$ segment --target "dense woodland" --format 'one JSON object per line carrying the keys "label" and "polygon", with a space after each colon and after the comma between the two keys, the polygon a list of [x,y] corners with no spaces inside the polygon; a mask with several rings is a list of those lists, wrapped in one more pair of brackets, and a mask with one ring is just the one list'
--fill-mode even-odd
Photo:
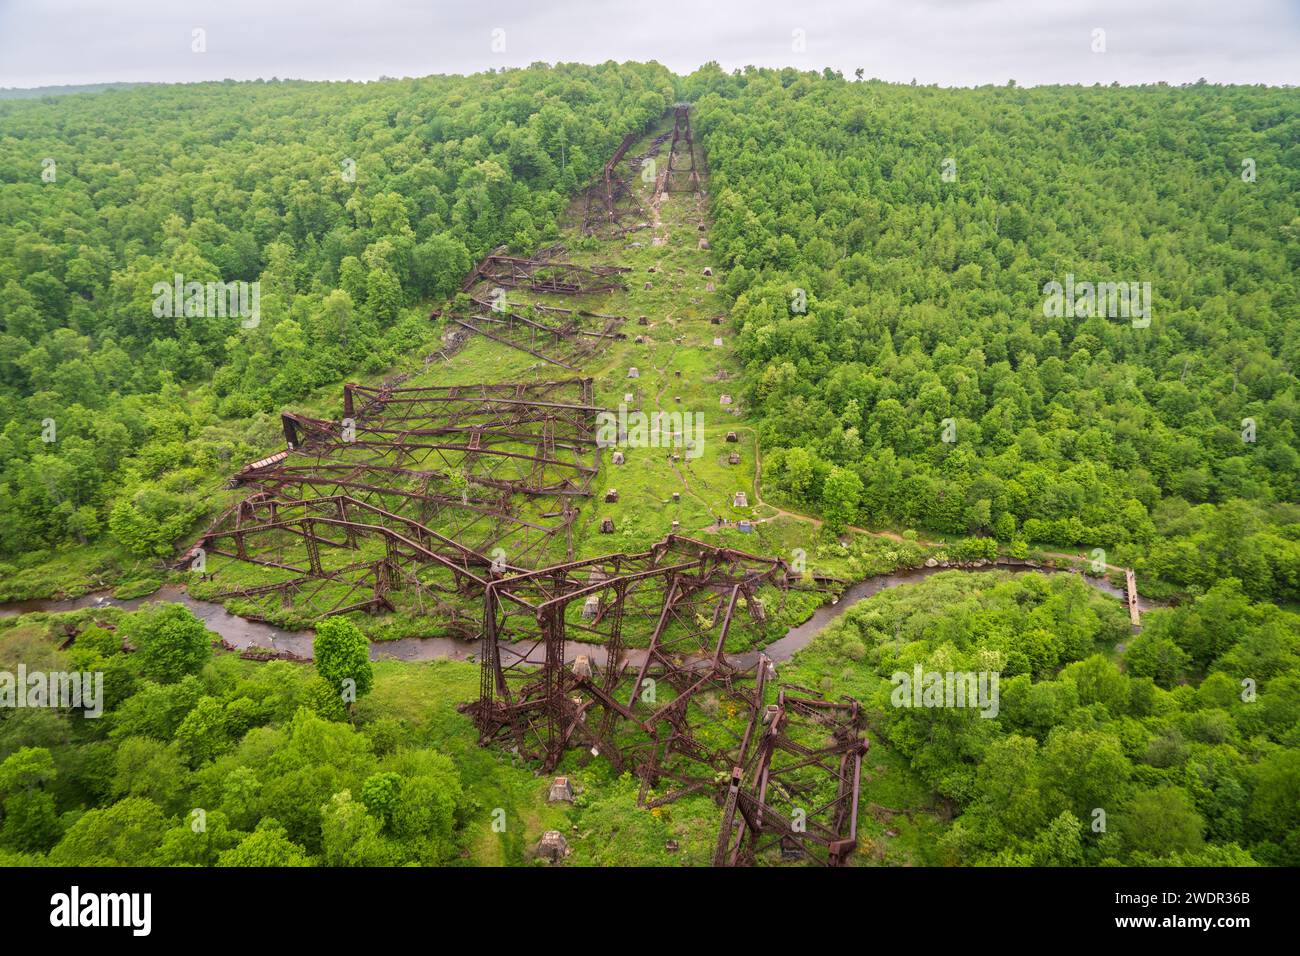
{"label": "dense woodland", "polygon": [[[917,586],[887,592],[851,609],[799,659],[800,675],[867,700],[881,717],[877,742],[898,750],[924,782],[961,814],[935,834],[931,863],[978,865],[1300,865],[1300,615],[1250,601],[1235,578],[1221,582],[1185,606],[1147,613],[1142,634],[1132,639],[1122,607],[1070,576],[945,574]],[[890,675],[920,665],[926,671],[1000,671],[997,719],[968,708],[892,707]],[[1243,692],[1249,678],[1257,693]]]}
{"label": "dense woodland", "polygon": [[[673,98],[673,78],[658,66],[609,64],[365,84],[285,82],[164,86],[0,104],[0,560],[106,539],[143,558],[167,557],[208,506],[199,493],[200,479],[253,452],[249,435],[259,413],[277,412],[315,387],[386,369],[438,338],[417,302],[447,297],[478,257],[501,242],[528,251],[555,237],[557,215],[627,133],[659,118]],[[260,281],[260,323],[248,330],[237,317],[154,317],[154,286],[178,274],[188,281]],[[55,159],[53,182],[42,180],[45,158]],[[43,441],[44,421],[54,421],[56,441]]]}
{"label": "dense woodland", "polygon": [[[1295,90],[1212,86],[945,90],[843,80],[787,70],[728,75],[705,68],[687,83],[711,167],[716,220],[711,241],[725,264],[753,400],[761,405],[772,482],[795,504],[818,507],[836,521],[994,536],[1001,542],[1104,549],[1113,563],[1136,565],[1142,580],[1201,594],[1223,576],[1236,576],[1252,597],[1300,599],[1300,387],[1300,104]],[[1044,317],[1044,284],[1077,281],[1150,282],[1154,302],[1145,329],[1119,317]],[[1246,418],[1255,421],[1254,441],[1242,440]],[[1243,181],[1245,159],[1254,160],[1254,182]]]}
{"label": "dense woodland", "polygon": [[[451,296],[473,260],[500,243],[528,252],[557,241],[563,209],[628,131],[647,129],[674,100],[689,99],[710,172],[711,242],[744,370],[738,390],[760,435],[766,496],[826,521],[812,557],[880,547],[870,571],[917,563],[930,536],[953,558],[1099,548],[1174,606],[1149,612],[1135,637],[1121,603],[1068,575],[942,574],[858,604],[786,666],[782,678],[865,701],[873,718],[858,863],[1300,865],[1300,387],[1300,104],[1294,90],[1219,86],[938,90],[788,71],[703,69],[683,79],[654,64],[605,64],[361,84],[282,82],[155,86],[0,103],[0,596],[35,593],[95,567],[156,575],[212,509],[205,492],[240,463],[280,445],[275,415],[354,376],[374,376],[438,347],[428,304]],[[0,618],[0,669],[78,669],[105,674],[104,717],[51,708],[0,709],[0,865],[423,865],[524,862],[538,828],[582,831],[573,863],[700,863],[711,859],[718,812],[705,796],[652,812],[636,807],[636,785],[599,759],[565,767],[584,788],[572,808],[545,804],[545,781],[509,755],[478,747],[474,725],[454,707],[478,692],[476,664],[368,662],[366,636],[342,617],[318,626],[315,664],[256,663],[211,650],[212,635],[183,605]],[[888,678],[919,663],[926,669],[1001,672],[1001,713],[891,707]],[[261,281],[261,323],[244,329],[238,317],[154,317],[152,287],[180,272],[197,281]],[[1044,286],[1077,279],[1152,283],[1151,322],[1044,316]],[[899,529],[902,543],[836,539],[848,525]],[[501,835],[489,830],[496,809],[511,821]],[[342,680],[355,680],[356,702],[339,698]]]}
{"label": "dense woodland", "polygon": [[[68,667],[105,672],[105,716],[96,719],[50,709],[16,709],[0,721],[0,865],[157,865],[174,866],[439,865],[454,859],[468,804],[452,759],[430,748],[410,746],[410,731],[391,718],[368,721],[363,732],[351,723],[335,686],[347,674],[362,701],[374,682],[365,637],[348,621],[334,620],[320,627],[314,667],[278,662],[255,666],[229,655],[213,660],[209,633],[182,605],[163,605],[97,625],[83,620],[74,650],[63,657],[22,629],[6,633],[6,655],[20,650],[28,667]],[[136,650],[124,655],[124,640]]]}

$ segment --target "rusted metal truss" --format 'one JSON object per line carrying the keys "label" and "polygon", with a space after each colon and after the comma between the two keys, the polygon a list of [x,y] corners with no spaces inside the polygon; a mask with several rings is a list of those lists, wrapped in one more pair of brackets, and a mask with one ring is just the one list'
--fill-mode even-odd
{"label": "rusted metal truss", "polygon": [[[636,200],[636,194],[628,178],[619,171],[619,167],[631,146],[638,140],[639,134],[633,133],[626,136],[604,166],[598,180],[586,190],[584,198],[584,215],[582,228],[583,234],[592,235],[604,228],[611,229],[617,234],[623,234],[639,227],[645,217],[643,209]],[[634,218],[638,223],[630,226],[623,225],[628,218]],[[640,164],[635,162],[629,164],[636,168]]]}
{"label": "rusted metal truss", "polygon": [[589,234],[595,231],[596,222],[601,221],[611,226],[616,226],[619,219],[617,205],[618,201],[630,195],[631,191],[628,182],[617,174],[617,167],[636,138],[636,134],[628,134],[602,169],[601,178],[594,186],[586,191],[583,232]]}
{"label": "rusted metal truss", "polygon": [[778,689],[775,702],[752,710],[739,757],[728,782],[714,865],[752,863],[768,848],[780,848],[782,858],[806,859],[822,865],[840,865],[855,847],[862,759],[870,746],[862,734],[862,715],[859,703],[851,698],[829,703],[816,692],[787,685]]}
{"label": "rusted metal truss", "polygon": [[621,275],[631,271],[628,267],[604,265],[585,266],[544,257],[520,257],[505,255],[501,246],[479,262],[462,283],[461,291],[467,292],[480,282],[502,288],[526,288],[536,292],[571,295],[614,291],[625,287]]}
{"label": "rusted metal truss", "polygon": [[245,616],[270,618],[277,608],[292,607],[299,616],[310,619],[357,610],[396,610],[393,595],[400,591],[411,607],[447,618],[448,629],[470,636],[478,632],[476,622],[466,619],[457,602],[447,601],[453,595],[478,595],[491,568],[490,560],[417,523],[345,494],[288,501],[267,493],[257,493],[233,506],[205,532],[183,560],[188,565],[201,548],[205,557],[224,557],[260,567],[266,580],[263,584],[224,588],[213,597],[222,600],[237,598],[256,609]]}
{"label": "rusted metal truss", "polygon": [[285,412],[282,419],[287,449],[246,466],[231,479],[230,486],[249,489],[249,496],[219,516],[181,562],[187,566],[199,552],[264,566],[269,582],[224,590],[216,597],[254,599],[270,612],[278,601],[310,617],[356,609],[392,608],[391,591],[402,590],[423,609],[442,592],[480,586],[483,570],[493,562],[519,568],[554,560],[552,546],[557,538],[565,543],[562,554],[572,558],[572,527],[600,464],[592,379],[576,378],[546,382],[407,387],[344,386],[343,417],[335,422]]}
{"label": "rusted metal truss", "polygon": [[[484,621],[483,694],[477,710],[486,738],[503,731],[517,738],[522,752],[550,767],[559,759],[574,732],[593,733],[595,724],[588,728],[533,725],[527,714],[567,709],[567,695],[586,677],[574,671],[564,647],[571,631],[577,640],[603,643],[601,669],[607,697],[630,666],[637,666],[637,687],[652,669],[689,660],[701,679],[730,675],[735,666],[723,653],[736,603],[745,603],[753,616],[764,614],[756,593],[763,583],[773,584],[782,594],[792,583],[792,575],[781,560],[761,558],[672,535],[645,552],[589,559],[542,569],[492,584]],[[630,628],[644,649],[623,656],[624,638]],[[635,698],[622,705],[601,697],[604,705],[625,716],[636,706]],[[543,674],[534,674],[536,664],[543,664]]]}
{"label": "rusted metal truss", "polygon": [[567,309],[535,303],[526,309],[531,315],[518,311],[503,303],[472,297],[473,312],[434,311],[429,318],[444,318],[452,325],[471,333],[477,333],[554,365],[573,371],[582,360],[596,351],[603,341],[625,339],[626,335],[618,330],[627,317],[574,309]]}
{"label": "rusted metal truss", "polygon": [[655,137],[646,151],[628,159],[628,165],[634,169],[641,169],[647,160],[658,157],[664,144],[672,138],[672,131],[668,131]]}
{"label": "rusted metal truss", "polygon": [[[743,615],[758,625],[768,619],[764,600],[782,601],[789,589],[806,586],[783,562],[672,535],[644,553],[603,556],[490,581],[485,591],[480,699],[464,708],[476,718],[482,744],[499,743],[550,771],[570,748],[581,747],[640,777],[640,802],[651,808],[694,794],[711,795],[727,813],[716,862],[728,865],[753,862],[772,846],[821,864],[840,864],[854,845],[861,756],[865,749],[857,702],[827,703],[808,691],[779,688],[775,706],[765,704],[771,663],[762,655],[726,652],[733,625]],[[724,708],[735,725],[715,716]]]}
{"label": "rusted metal truss", "polygon": [[[668,152],[668,163],[663,179],[662,192],[696,192],[701,189],[700,167],[694,147],[689,115],[689,105],[679,104],[674,107],[674,127]],[[680,160],[684,152],[687,165],[682,165]]]}

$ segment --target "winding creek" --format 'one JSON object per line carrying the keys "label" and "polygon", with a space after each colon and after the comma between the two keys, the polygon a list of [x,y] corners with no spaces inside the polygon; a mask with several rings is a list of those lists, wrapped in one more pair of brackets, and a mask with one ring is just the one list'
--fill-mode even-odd
{"label": "winding creek", "polygon": [[[0,604],[0,618],[35,612],[63,612],[95,607],[115,607],[130,611],[151,602],[173,602],[185,605],[232,649],[260,648],[308,659],[312,657],[314,636],[312,631],[288,631],[230,613],[222,605],[193,598],[180,585],[168,584],[147,596],[129,600],[117,600],[105,593],[95,593],[72,599],[39,599]],[[789,629],[785,635],[767,646],[763,652],[775,662],[787,661],[848,608],[884,590],[914,584],[932,575],[953,570],[974,574],[1000,570],[1016,573],[1069,573],[1078,575],[1088,586],[1123,602],[1125,591],[1104,579],[1091,577],[1074,570],[1013,564],[992,564],[979,568],[924,567],[877,575],[850,585],[836,601],[819,606],[806,621]],[[476,660],[479,648],[477,643],[448,637],[412,637],[370,644],[371,660],[429,661],[439,659]],[[585,655],[598,667],[606,662],[605,646],[569,640],[566,644],[566,661]],[[545,648],[539,644],[529,641],[503,646],[503,650],[531,663],[543,663]],[[745,668],[757,663],[758,650],[728,656],[733,664]],[[624,652],[625,663],[636,668],[644,661],[645,650],[629,649]],[[1145,612],[1158,604],[1139,598],[1140,609]]]}

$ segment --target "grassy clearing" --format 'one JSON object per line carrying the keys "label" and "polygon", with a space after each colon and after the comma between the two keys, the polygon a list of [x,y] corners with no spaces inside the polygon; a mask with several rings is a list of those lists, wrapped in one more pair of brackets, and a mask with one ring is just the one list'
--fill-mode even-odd
{"label": "grassy clearing", "polygon": [[[655,812],[636,806],[637,781],[616,775],[609,762],[580,751],[567,754],[556,773],[569,776],[576,794],[574,804],[546,802],[552,777],[543,776],[499,748],[480,748],[472,720],[457,711],[457,702],[474,698],[478,689],[479,667],[461,662],[441,661],[424,663],[381,662],[375,665],[375,689],[357,705],[360,723],[389,718],[409,727],[416,742],[452,756],[476,807],[465,837],[464,863],[468,865],[523,865],[537,862],[532,853],[545,830],[557,830],[564,834],[572,851],[566,865],[669,865],[706,864],[711,858],[718,816],[712,800],[692,798]],[[493,825],[504,818],[504,831]]]}
{"label": "grassy clearing", "polygon": [[[562,806],[545,803],[547,781],[499,750],[479,747],[477,731],[470,718],[456,711],[457,703],[477,696],[479,672],[477,665],[451,661],[407,663],[391,662],[376,663],[374,691],[359,702],[357,718],[362,724],[385,718],[399,721],[412,732],[414,742],[449,755],[456,762],[463,785],[476,805],[466,832],[463,862],[472,865],[519,865],[529,861],[529,854],[546,829],[567,829]],[[504,810],[504,831],[494,831],[494,810]]]}

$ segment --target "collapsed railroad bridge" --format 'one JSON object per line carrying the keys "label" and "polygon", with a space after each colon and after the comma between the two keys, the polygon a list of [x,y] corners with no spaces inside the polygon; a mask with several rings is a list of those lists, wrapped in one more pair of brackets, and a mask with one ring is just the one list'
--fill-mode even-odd
{"label": "collapsed railroad bridge", "polygon": [[[576,371],[601,344],[622,337],[623,316],[545,304],[508,305],[501,289],[574,296],[621,289],[626,268],[568,263],[556,246],[525,258],[495,250],[478,263],[462,285],[461,308],[434,312],[456,330],[442,357],[480,335],[574,374],[550,381],[404,386],[405,375],[378,386],[344,385],[340,421],[283,413],[284,450],[247,465],[229,480],[246,495],[221,513],[177,564],[184,569],[217,558],[208,576],[217,601],[237,601],[248,616],[270,618],[288,606],[309,620],[355,611],[405,611],[427,617],[446,632],[479,642],[480,695],[461,708],[475,721],[482,745],[502,747],[549,773],[570,753],[603,758],[640,780],[639,803],[652,809],[692,795],[710,797],[723,812],[713,862],[719,866],[755,863],[771,854],[826,865],[842,864],[855,846],[861,767],[867,748],[860,705],[849,697],[830,702],[811,689],[775,683],[775,665],[759,651],[730,649],[743,630],[768,627],[792,590],[828,591],[839,582],[797,574],[784,562],[671,534],[642,552],[574,558],[573,525],[591,495],[600,460],[593,382]],[[687,106],[677,106],[671,133],[660,134],[633,164],[638,169],[668,145],[668,159],[654,193],[701,188]],[[640,212],[619,166],[639,136],[626,137],[588,194],[587,221],[623,231],[629,210]]]}

